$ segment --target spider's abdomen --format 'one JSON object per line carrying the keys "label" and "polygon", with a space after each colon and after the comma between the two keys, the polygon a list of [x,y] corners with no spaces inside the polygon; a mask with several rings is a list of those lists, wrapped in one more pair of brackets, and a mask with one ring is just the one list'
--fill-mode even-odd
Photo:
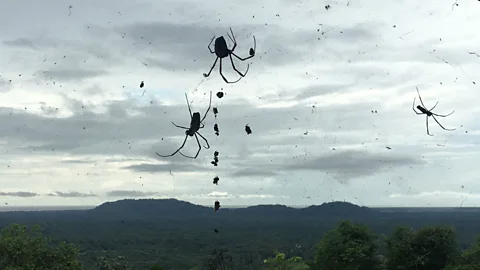
{"label": "spider's abdomen", "polygon": [[215,53],[217,57],[222,58],[226,57],[229,55],[229,51],[227,45],[227,44],[223,36],[219,36],[215,41],[214,47],[215,49]]}
{"label": "spider's abdomen", "polygon": [[[194,133],[200,129],[201,120],[199,112],[194,112],[192,116],[192,117],[190,125],[190,130]],[[190,135],[193,136],[193,135],[194,134]]]}

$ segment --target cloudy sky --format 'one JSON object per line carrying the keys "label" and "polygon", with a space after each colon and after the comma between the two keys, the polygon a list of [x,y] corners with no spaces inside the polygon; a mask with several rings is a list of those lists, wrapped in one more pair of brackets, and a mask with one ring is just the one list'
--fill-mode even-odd
{"label": "cloudy sky", "polygon": [[[480,164],[479,130],[480,44],[478,12],[480,5],[475,1],[463,1],[452,9],[453,2],[440,4],[436,1],[313,1],[207,1],[200,5],[194,0],[135,1],[117,0],[114,5],[109,1],[48,1],[21,0],[5,2],[0,10],[0,118],[1,122],[0,201],[13,205],[93,205],[124,198],[159,198],[172,197],[210,206],[216,199],[225,205],[272,204],[307,205],[339,200],[370,206],[475,206],[480,204]],[[245,58],[256,36],[256,56],[244,62],[234,59],[235,65],[243,72],[250,64],[248,74],[236,84],[225,84],[216,67],[208,79],[202,76],[214,64],[215,56],[209,53],[207,46],[213,36],[226,36],[231,26],[239,43],[234,52]],[[211,149],[202,149],[197,159],[188,159],[179,155],[161,159],[154,153],[169,154],[180,146],[185,136],[184,130],[174,127],[170,121],[188,127],[190,120],[184,93],[188,94],[192,109],[203,114],[208,106],[210,90],[213,94],[212,105],[219,110],[217,120],[211,110],[199,132],[208,139]],[[440,101],[434,112],[441,114],[456,112],[447,118],[437,118],[446,127],[456,131],[444,131],[430,118],[430,130],[435,136],[426,135],[425,115],[416,115],[411,109],[417,86],[428,109]],[[228,58],[224,58],[223,73],[230,81],[238,78]],[[182,152],[193,156],[198,148],[194,138],[189,138]],[[214,150],[220,153],[218,167],[211,165]],[[212,129],[216,120],[220,130],[218,137]],[[246,135],[245,124],[251,126],[252,134]],[[215,95],[219,90],[226,94],[221,100]],[[218,185],[211,183],[216,175],[220,178]]]}

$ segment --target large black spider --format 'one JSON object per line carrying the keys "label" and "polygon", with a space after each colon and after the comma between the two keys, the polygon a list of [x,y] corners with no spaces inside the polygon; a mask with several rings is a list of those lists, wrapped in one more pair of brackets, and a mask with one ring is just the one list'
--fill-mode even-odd
{"label": "large black spider", "polygon": [[442,117],[446,117],[454,113],[455,111],[456,110],[453,111],[449,114],[445,115],[441,115],[431,112],[437,105],[439,102],[437,101],[435,105],[429,110],[426,109],[426,107],[423,102],[419,92],[418,87],[417,88],[417,92],[422,106],[418,105],[416,108],[421,112],[417,112],[415,109],[415,104],[416,97],[414,98],[412,110],[418,115],[426,114],[426,123],[427,135],[433,136],[434,135],[429,133],[428,118],[431,116],[437,123],[442,129],[450,131],[456,130],[454,129],[448,129],[442,126],[435,117],[435,116]]}
{"label": "large black spider", "polygon": [[[210,76],[210,75],[218,60],[220,60],[219,72],[223,79],[227,83],[235,83],[239,81],[239,80],[246,75],[249,69],[249,65],[247,65],[247,69],[243,75],[235,66],[232,57],[232,55],[239,59],[239,60],[244,61],[251,58],[255,56],[256,42],[255,36],[253,36],[254,42],[254,47],[249,50],[249,56],[245,58],[242,58],[235,54],[234,51],[237,45],[232,29],[230,27],[231,37],[229,33],[226,33],[230,39],[234,44],[232,49],[228,49],[227,44],[225,38],[221,36],[215,39],[215,37],[212,38],[208,46],[208,48],[211,54],[216,54],[216,59],[208,73],[204,73],[203,76],[206,77]],[[222,72],[222,59],[228,56],[230,57],[231,63],[234,70],[241,76],[238,80],[230,82],[225,77]],[[215,40],[214,47],[214,52],[210,47],[214,40]]]}
{"label": "large black spider", "polygon": [[[210,98],[209,105],[202,119],[199,112],[194,112],[193,115],[189,104],[187,94],[185,94],[186,99],[191,119],[190,126],[189,128],[178,125],[173,122],[171,123],[175,126],[186,130],[185,132],[186,136],[182,144],[176,151],[169,155],[160,155],[157,151],[156,154],[161,157],[169,157],[174,155],[178,152],[183,156],[189,158],[193,158],[193,159],[197,158],[202,148],[200,143],[198,137],[199,136],[206,142],[207,146],[204,146],[206,150],[210,148],[209,144],[207,140],[204,136],[199,133],[199,129],[206,127],[203,122],[207,115],[211,107],[212,96],[212,92],[210,90]],[[179,151],[185,146],[188,136],[195,136],[198,146],[198,151],[194,157],[184,155],[184,154]]]}

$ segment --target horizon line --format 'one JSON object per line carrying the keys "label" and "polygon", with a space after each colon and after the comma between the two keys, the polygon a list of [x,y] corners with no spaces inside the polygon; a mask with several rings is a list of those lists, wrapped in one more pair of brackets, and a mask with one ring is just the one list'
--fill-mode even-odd
{"label": "horizon line", "polygon": [[[69,210],[72,208],[77,208],[92,209],[101,205],[105,203],[95,205],[63,205],[59,204],[55,205],[0,205],[0,209],[25,208],[36,209],[43,208],[65,208],[65,210]],[[456,206],[402,206],[380,205],[370,205],[372,206],[364,205],[358,205],[356,206],[371,208],[480,208],[475,206],[466,207]],[[253,204],[249,205],[235,204],[226,204],[221,207],[228,208],[245,208],[255,206],[271,205],[291,207],[292,208],[304,208],[312,206],[319,206],[322,204],[300,205],[273,204]],[[211,205],[197,204],[191,203],[195,205],[207,207],[211,207]],[[352,203],[350,204],[357,205]],[[59,209],[57,210],[63,210]]]}

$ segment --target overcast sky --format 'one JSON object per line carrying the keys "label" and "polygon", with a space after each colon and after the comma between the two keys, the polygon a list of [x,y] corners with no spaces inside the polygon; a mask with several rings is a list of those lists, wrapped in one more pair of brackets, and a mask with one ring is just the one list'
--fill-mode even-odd
{"label": "overcast sky", "polygon": [[[370,206],[476,206],[480,204],[479,90],[480,84],[480,44],[478,11],[480,7],[478,1],[462,1],[452,10],[453,3],[433,1],[286,1],[207,1],[200,5],[195,0],[149,1],[48,1],[20,0],[3,3],[0,13],[0,118],[1,122],[0,201],[12,205],[93,205],[124,198],[174,198],[211,206],[216,199],[225,205],[272,204],[307,205],[339,200]],[[235,53],[246,58],[256,36],[256,56],[244,62],[234,59],[235,65],[243,72],[250,63],[248,74],[236,84],[225,84],[216,66],[209,78],[203,78],[216,59],[206,48],[213,36],[226,36],[231,26],[238,42]],[[211,110],[199,132],[208,139],[211,149],[203,149],[195,161],[178,155],[161,159],[154,153],[169,154],[180,146],[185,136],[184,130],[174,127],[170,121],[188,127],[190,120],[184,93],[188,94],[192,109],[203,114],[208,106],[209,91],[213,92],[212,106],[218,107],[219,137],[213,133],[214,116]],[[456,110],[452,116],[437,119],[447,128],[457,128],[453,131],[444,131],[430,118],[430,130],[435,136],[426,135],[425,115],[416,115],[411,109],[417,86],[428,109],[440,101],[434,112],[444,114]],[[238,79],[228,57],[223,60],[223,74],[231,80]],[[189,138],[182,152],[193,156],[198,147],[194,138]],[[210,164],[215,150],[220,152],[218,167]],[[245,124],[250,126],[254,133],[246,135]],[[214,94],[224,90],[225,96],[220,99]],[[221,178],[217,186],[212,183],[215,176]]]}

